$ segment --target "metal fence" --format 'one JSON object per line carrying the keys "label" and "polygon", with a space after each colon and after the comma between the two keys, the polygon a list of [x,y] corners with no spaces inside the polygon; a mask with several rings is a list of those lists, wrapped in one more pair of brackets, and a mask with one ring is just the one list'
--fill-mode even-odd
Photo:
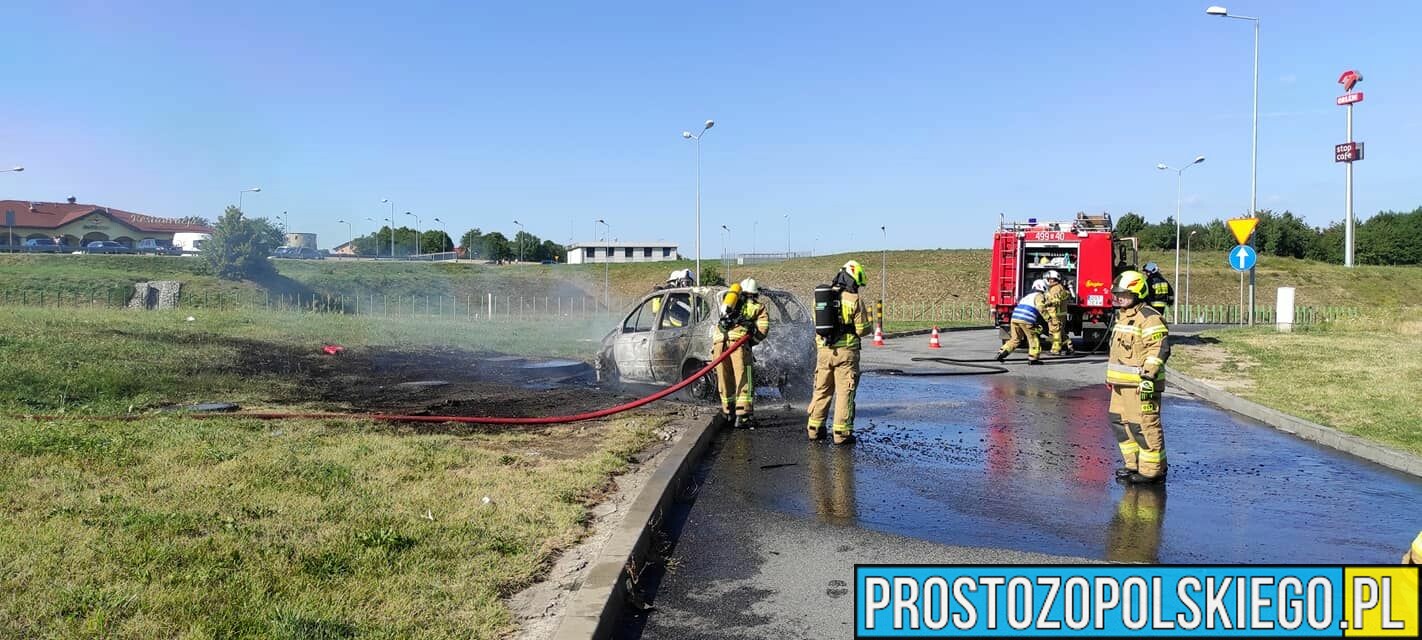
{"label": "metal fence", "polygon": [[[921,301],[895,302],[891,300],[884,307],[885,321],[899,323],[909,322],[934,323],[977,323],[990,326],[995,321],[987,304],[970,304],[953,301]],[[1180,307],[1180,322],[1185,323],[1214,324],[1243,324],[1246,315],[1238,305],[1185,305]],[[1357,307],[1297,305],[1295,309],[1294,324],[1301,326],[1314,325],[1359,317],[1360,313]],[[1256,324],[1274,324],[1278,315],[1274,305],[1256,305],[1254,315]],[[1171,309],[1166,315],[1174,317]]]}

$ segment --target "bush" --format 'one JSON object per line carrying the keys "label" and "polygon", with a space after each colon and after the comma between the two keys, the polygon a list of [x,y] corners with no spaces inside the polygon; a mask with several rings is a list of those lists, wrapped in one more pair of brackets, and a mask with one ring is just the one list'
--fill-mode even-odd
{"label": "bush", "polygon": [[206,268],[210,274],[225,280],[260,279],[274,275],[275,270],[269,259],[272,251],[283,244],[282,234],[264,218],[248,219],[235,207],[229,206],[217,223],[211,238],[205,246],[201,255]]}

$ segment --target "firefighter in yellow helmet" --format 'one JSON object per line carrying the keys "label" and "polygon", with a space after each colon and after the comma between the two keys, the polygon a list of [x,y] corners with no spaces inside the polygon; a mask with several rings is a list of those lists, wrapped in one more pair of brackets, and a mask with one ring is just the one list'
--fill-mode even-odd
{"label": "firefighter in yellow helmet", "polygon": [[834,415],[831,429],[834,444],[844,444],[852,441],[855,412],[855,400],[860,374],[860,352],[863,338],[873,330],[866,305],[859,296],[859,289],[867,284],[867,275],[862,265],[851,259],[839,271],[831,284],[831,290],[837,292],[838,313],[835,327],[826,335],[816,334],[817,353],[813,384],[813,394],[808,407],[807,435],[811,441],[821,437],[832,397],[834,402]]}
{"label": "firefighter in yellow helmet", "polygon": [[752,347],[766,339],[770,327],[767,309],[759,300],[760,291],[756,280],[748,278],[730,288],[724,298],[720,318],[714,334],[713,358],[718,357],[723,351],[742,337],[749,335],[750,339],[716,367],[716,374],[722,405],[722,415],[726,422],[741,428],[753,428],[755,424],[753,409],[755,384]]}
{"label": "firefighter in yellow helmet", "polygon": [[1419,533],[1417,537],[1413,540],[1409,549],[1404,554],[1402,560],[1402,564],[1407,565],[1422,565],[1422,533]]}
{"label": "firefighter in yellow helmet", "polygon": [[1072,295],[1062,280],[1061,274],[1055,270],[1048,270],[1043,277],[1048,287],[1043,297],[1043,313],[1052,342],[1050,352],[1054,355],[1065,355],[1075,352],[1070,339],[1066,332],[1065,325],[1067,317],[1067,307]]}
{"label": "firefighter in yellow helmet", "polygon": [[1148,290],[1147,303],[1161,313],[1163,318],[1169,306],[1174,304],[1175,300],[1174,291],[1169,282],[1161,273],[1158,265],[1154,262],[1149,262],[1144,267],[1144,271],[1147,277],[1147,284]]}
{"label": "firefighter in yellow helmet", "polygon": [[1132,484],[1164,481],[1167,469],[1164,434],[1160,416],[1161,401],[1164,390],[1164,367],[1169,356],[1168,329],[1160,312],[1147,304],[1149,292],[1147,276],[1137,271],[1126,271],[1118,276],[1112,290],[1116,312],[1106,376],[1110,394],[1109,416],[1125,466],[1117,471],[1117,477]]}

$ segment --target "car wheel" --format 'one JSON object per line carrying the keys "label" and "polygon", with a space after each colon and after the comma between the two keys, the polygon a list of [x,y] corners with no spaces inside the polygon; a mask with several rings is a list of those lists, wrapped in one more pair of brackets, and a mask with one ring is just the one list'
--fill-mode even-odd
{"label": "car wheel", "polygon": [[[685,390],[688,396],[696,400],[709,401],[717,401],[719,395],[715,370],[713,370],[693,381]],[[682,370],[682,379],[692,376],[708,363],[692,360],[684,364]]]}
{"label": "car wheel", "polygon": [[597,381],[604,384],[617,384],[620,380],[620,376],[615,361],[608,355],[603,355],[598,358],[595,369]]}

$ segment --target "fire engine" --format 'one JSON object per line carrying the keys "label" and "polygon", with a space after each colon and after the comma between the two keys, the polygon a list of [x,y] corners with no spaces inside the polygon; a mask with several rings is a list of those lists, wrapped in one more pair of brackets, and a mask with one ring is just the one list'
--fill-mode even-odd
{"label": "fire engine", "polygon": [[1082,337],[1088,348],[1103,343],[1114,314],[1110,292],[1115,275],[1121,271],[1135,268],[1138,258],[1137,238],[1117,238],[1109,214],[1091,215],[1079,213],[1074,220],[1063,222],[1040,222],[1034,217],[1023,223],[1002,221],[994,235],[989,294],[989,303],[1002,339],[1006,340],[1012,310],[1019,299],[1031,290],[1031,283],[1050,270],[1057,270],[1073,296],[1068,306],[1066,329],[1068,334]]}

